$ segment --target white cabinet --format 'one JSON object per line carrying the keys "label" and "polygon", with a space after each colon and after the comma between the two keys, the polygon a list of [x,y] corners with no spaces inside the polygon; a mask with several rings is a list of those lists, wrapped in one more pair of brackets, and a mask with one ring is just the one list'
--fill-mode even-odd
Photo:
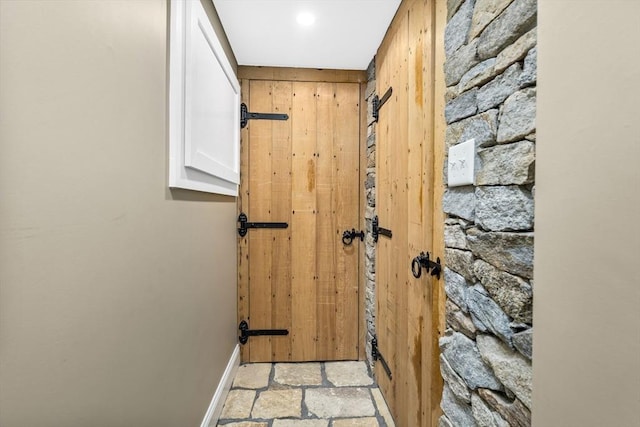
{"label": "white cabinet", "polygon": [[228,195],[237,195],[239,182],[240,108],[240,87],[236,76],[199,0],[172,0],[170,16],[169,126],[170,137],[169,158],[169,186]]}

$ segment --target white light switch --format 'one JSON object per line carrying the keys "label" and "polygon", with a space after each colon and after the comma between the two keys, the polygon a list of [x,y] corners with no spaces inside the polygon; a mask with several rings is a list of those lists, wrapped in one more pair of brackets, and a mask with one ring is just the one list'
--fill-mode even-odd
{"label": "white light switch", "polygon": [[452,187],[457,186],[470,185],[474,184],[474,168],[475,146],[475,139],[471,139],[463,143],[461,143],[449,148],[448,159],[448,186]]}

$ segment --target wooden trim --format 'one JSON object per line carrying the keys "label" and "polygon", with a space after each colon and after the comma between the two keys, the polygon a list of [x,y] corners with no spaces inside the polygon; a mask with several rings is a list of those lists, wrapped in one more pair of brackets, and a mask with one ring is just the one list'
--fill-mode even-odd
{"label": "wooden trim", "polygon": [[[435,0],[434,33],[432,49],[434,54],[434,128],[433,132],[434,148],[434,169],[433,226],[433,241],[432,245],[434,253],[439,254],[444,267],[444,216],[442,202],[444,191],[443,172],[445,152],[445,140],[446,124],[444,112],[446,87],[444,73],[445,54],[444,43],[444,38],[447,15],[447,0]],[[434,281],[431,312],[432,316],[432,337],[433,353],[431,375],[431,425],[436,426],[442,413],[440,406],[443,386],[443,381],[439,367],[439,338],[444,335],[445,327],[445,302],[444,279],[438,281]]]}
{"label": "wooden trim", "polygon": [[277,81],[277,80],[305,82],[353,83],[366,83],[367,79],[367,71],[351,70],[317,69],[295,68],[263,67],[253,66],[238,66],[238,79],[262,80]]}
{"label": "wooden trim", "polygon": [[207,411],[200,427],[209,427],[209,426],[217,423],[222,412],[223,407],[228,395],[240,364],[240,353],[239,344],[236,344],[220,381],[217,387]]}
{"label": "wooden trim", "polygon": [[[359,184],[360,204],[360,215],[359,230],[366,230],[366,218],[365,218],[367,202],[364,185],[367,174],[367,103],[365,97],[367,82],[360,83],[360,180]],[[359,353],[359,360],[366,360],[366,344],[367,330],[365,305],[366,301],[366,282],[367,284],[365,259],[366,257],[365,242],[361,242],[359,246],[359,270],[358,277],[359,301],[358,305],[359,313]]]}

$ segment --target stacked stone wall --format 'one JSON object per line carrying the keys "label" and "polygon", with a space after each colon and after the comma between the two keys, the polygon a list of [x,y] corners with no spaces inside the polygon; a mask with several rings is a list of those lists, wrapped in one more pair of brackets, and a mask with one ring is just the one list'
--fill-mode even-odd
{"label": "stacked stone wall", "polygon": [[369,366],[373,372],[373,362],[371,354],[371,341],[375,333],[375,318],[376,308],[375,285],[375,258],[376,250],[375,243],[372,236],[372,221],[375,214],[375,183],[376,175],[375,150],[376,146],[375,129],[372,111],[372,102],[375,95],[376,82],[375,79],[375,57],[369,65],[367,70],[368,80],[365,95],[368,111],[367,118],[367,142],[366,153],[367,157],[366,180],[364,184],[366,205],[365,212],[366,229],[365,240],[365,268],[366,272],[365,297],[366,344],[366,353]]}
{"label": "stacked stone wall", "polygon": [[446,149],[473,138],[476,152],[474,185],[446,188],[442,207],[446,213],[445,232],[445,250],[446,334],[440,341],[442,374],[445,381],[441,405],[444,414],[440,420],[440,426],[529,426],[531,422],[534,192],[536,81],[536,37],[537,9],[536,0],[448,0],[449,17],[445,32],[446,130]]}

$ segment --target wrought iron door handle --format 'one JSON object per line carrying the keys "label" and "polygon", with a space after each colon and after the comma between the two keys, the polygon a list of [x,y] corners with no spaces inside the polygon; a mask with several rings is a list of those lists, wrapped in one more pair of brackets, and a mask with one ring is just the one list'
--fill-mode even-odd
{"label": "wrought iron door handle", "polygon": [[356,231],[353,227],[351,231],[347,230],[344,231],[342,237],[342,241],[345,246],[347,246],[351,245],[354,239],[359,237],[362,242],[364,239],[364,231],[362,231],[356,232]]}
{"label": "wrought iron door handle", "polygon": [[432,276],[436,276],[439,280],[442,269],[439,256],[434,263],[430,258],[429,252],[422,252],[412,260],[411,267],[412,273],[415,278],[420,278],[422,273],[423,267],[429,274],[429,271]]}

